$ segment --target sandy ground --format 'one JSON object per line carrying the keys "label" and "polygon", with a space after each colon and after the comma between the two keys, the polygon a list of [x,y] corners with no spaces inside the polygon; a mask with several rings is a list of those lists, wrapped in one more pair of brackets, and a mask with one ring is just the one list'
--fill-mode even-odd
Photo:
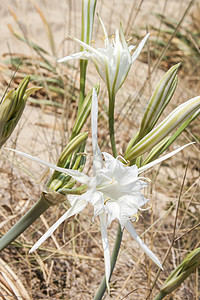
{"label": "sandy ground", "polygon": [[[79,48],[75,43],[68,39],[68,35],[80,36],[81,28],[80,24],[81,12],[80,1],[54,0],[47,1],[38,0],[34,1],[1,0],[0,5],[0,59],[6,53],[23,53],[27,55],[34,55],[30,47],[14,38],[7,27],[9,23],[16,32],[23,31],[24,35],[44,48],[51,54],[51,50],[42,20],[34,7],[34,2],[38,5],[48,20],[54,37],[56,48],[56,56],[61,57],[79,50]],[[23,117],[7,145],[14,145],[17,140],[17,148],[45,159],[51,162],[55,162],[63,145],[63,139],[67,140],[67,134],[63,137],[63,121],[53,111],[46,113],[40,108],[28,105],[25,110]],[[167,17],[179,20],[190,1],[168,1],[165,8],[165,1],[149,0],[143,1],[117,0],[98,1],[97,10],[107,26],[109,34],[113,35],[121,20],[128,36],[134,30],[144,36],[147,28],[154,24],[155,20],[153,14],[167,12]],[[121,129],[116,133],[117,139],[128,139],[134,130],[133,126],[137,127],[150,94],[157,81],[164,72],[159,70],[153,75],[152,84],[148,86],[138,105],[137,110],[123,111],[123,99],[133,100],[135,95],[143,84],[148,74],[148,66],[138,60],[134,64],[126,81],[118,96],[117,101],[116,115],[120,114],[117,125]],[[174,180],[180,188],[184,167],[176,168],[181,162],[182,158],[185,162],[190,154],[194,165],[198,158],[195,151],[186,150],[182,155],[178,155],[176,162],[166,164],[166,168],[160,174],[157,183],[153,183],[153,190],[155,210],[158,214],[165,211],[158,206],[161,198],[164,204],[174,200],[178,193],[178,187],[176,192],[172,191],[167,194],[162,182],[164,176],[166,185],[170,185],[170,180]],[[129,271],[136,262],[130,258],[131,247],[135,245],[125,232],[122,253],[116,270],[116,274],[123,277],[119,271],[126,266]],[[35,197],[28,182],[23,182],[23,171],[19,176],[20,185],[17,187],[23,189],[23,196],[17,207],[21,214],[30,203],[34,203]],[[196,95],[196,91],[190,90],[181,79],[173,103],[170,109],[180,103]],[[39,179],[44,169],[30,162],[23,164],[21,158],[18,163],[31,173],[31,184],[35,185],[35,181]],[[102,43],[103,33],[95,16],[94,39],[97,43]],[[89,72],[88,89],[98,80],[95,69],[90,63]],[[83,264],[82,274],[89,272],[91,283],[94,275],[100,281],[93,268],[87,270],[87,263]],[[0,199],[1,203],[5,204],[9,196],[8,192],[1,192]],[[43,188],[43,182],[34,188],[35,194]],[[190,173],[192,178],[198,178],[198,172],[193,169]],[[138,278],[147,270],[136,267],[138,272]],[[125,115],[129,124],[127,129],[127,123],[120,124]],[[104,129],[100,126],[100,135],[103,141],[104,137],[102,133]],[[141,5],[138,14],[137,9],[132,9],[133,3],[137,8]],[[12,17],[19,19],[20,28]],[[120,286],[120,277],[115,282]],[[0,183],[3,187],[4,181],[1,177]],[[159,243],[158,253],[163,245]],[[54,210],[56,218],[60,214]],[[75,296],[68,299],[80,299]],[[109,235],[113,236],[114,228]],[[130,300],[140,299],[129,297]],[[124,291],[129,292],[129,286]],[[32,299],[40,299],[40,297],[34,298],[34,294]],[[9,162],[11,169],[13,163]],[[45,299],[58,299],[49,297]],[[14,169],[14,173],[19,172]],[[95,287],[99,284],[95,282]],[[101,268],[103,263],[101,259]],[[143,28],[141,31],[141,23]],[[133,274],[133,278],[137,275]]]}

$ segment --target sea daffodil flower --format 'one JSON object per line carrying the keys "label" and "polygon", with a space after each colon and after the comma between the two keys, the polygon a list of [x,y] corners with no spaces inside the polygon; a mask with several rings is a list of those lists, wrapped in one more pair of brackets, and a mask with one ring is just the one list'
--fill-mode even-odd
{"label": "sea daffodil flower", "polygon": [[[76,170],[67,169],[59,167],[29,155],[16,150],[12,150],[19,154],[53,169],[71,176],[80,183],[87,185],[87,191],[81,195],[70,195],[69,199],[71,206],[50,228],[35,244],[29,252],[35,251],[56,229],[61,223],[70,217],[78,213],[84,209],[88,203],[92,204],[94,208],[94,217],[99,216],[104,254],[105,262],[105,270],[107,287],[109,288],[108,283],[110,275],[110,255],[108,238],[107,233],[107,227],[113,220],[117,219],[120,223],[122,230],[126,228],[130,234],[151,259],[162,269],[162,265],[153,252],[149,249],[141,239],[133,228],[132,221],[135,221],[138,210],[148,201],[140,191],[148,185],[144,177],[139,177],[140,173],[150,168],[175,154],[187,146],[183,146],[172,152],[140,168],[135,165],[131,166],[126,165],[120,161],[120,157],[115,158],[111,155],[105,152],[101,153],[97,141],[97,128],[98,106],[97,95],[94,88],[93,91],[91,121],[92,133],[93,159],[93,168],[94,176],[90,177]],[[102,153],[105,159],[105,163],[103,162]]]}
{"label": "sea daffodil flower", "polygon": [[115,39],[113,36],[110,43],[107,32],[103,23],[100,17],[99,18],[100,22],[103,29],[104,35],[104,48],[95,48],[74,37],[70,37],[78,42],[80,46],[85,50],[65,57],[58,60],[58,62],[63,62],[76,59],[91,60],[94,64],[98,72],[104,81],[107,85],[109,96],[112,100],[123,83],[127,76],[132,64],[137,58],[142,50],[149,35],[149,34],[146,35],[132,54],[131,53],[135,46],[132,45],[128,46],[121,25],[120,28],[120,32],[117,28],[115,35]]}

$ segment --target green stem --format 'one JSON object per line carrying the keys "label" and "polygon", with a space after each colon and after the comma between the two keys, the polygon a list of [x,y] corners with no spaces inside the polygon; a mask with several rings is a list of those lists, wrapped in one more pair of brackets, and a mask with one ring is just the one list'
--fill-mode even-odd
{"label": "green stem", "polygon": [[[111,258],[111,270],[110,277],[111,277],[116,263],[120,247],[122,238],[123,232],[121,229],[121,225],[119,224],[118,226],[118,230],[114,246]],[[98,290],[93,300],[101,300],[106,290],[106,280],[105,275]]]}
{"label": "green stem", "polygon": [[80,60],[80,92],[79,96],[78,111],[78,115],[79,113],[85,97],[85,89],[86,75],[87,61],[85,60]]}
{"label": "green stem", "polygon": [[115,141],[114,124],[114,111],[115,101],[115,97],[113,95],[109,95],[109,130],[111,145],[114,158],[115,157],[117,157],[117,153]]}
{"label": "green stem", "polygon": [[160,300],[164,298],[167,294],[167,293],[160,291],[153,300]]}
{"label": "green stem", "polygon": [[[115,141],[114,126],[114,113],[115,97],[113,96],[113,92],[111,95],[109,92],[109,130],[111,145],[114,158],[115,157],[117,157],[117,153]],[[120,247],[123,233],[120,223],[118,226],[117,236],[116,237],[114,246],[111,258],[111,270],[110,277],[111,277],[116,263]],[[105,275],[98,290],[94,298],[94,300],[101,300],[106,290],[106,280]]]}
{"label": "green stem", "polygon": [[13,241],[30,226],[33,222],[51,206],[51,203],[46,200],[42,194],[41,197],[31,209],[14,225],[5,235],[1,237],[0,242],[0,251],[1,251],[6,247]]}

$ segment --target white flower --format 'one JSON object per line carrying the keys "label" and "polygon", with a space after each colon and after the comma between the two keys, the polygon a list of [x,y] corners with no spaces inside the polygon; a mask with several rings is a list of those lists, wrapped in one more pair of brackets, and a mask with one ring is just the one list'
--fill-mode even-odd
{"label": "white flower", "polygon": [[76,41],[83,47],[84,51],[73,54],[65,57],[58,60],[58,62],[62,62],[67,61],[74,59],[78,59],[91,60],[94,64],[98,72],[104,81],[107,85],[109,96],[114,96],[123,83],[127,76],[129,71],[132,64],[137,58],[142,50],[147,39],[149,34],[146,35],[132,55],[131,52],[136,47],[132,45],[128,46],[122,29],[120,26],[120,34],[117,28],[114,39],[113,37],[110,43],[107,32],[104,25],[102,21],[99,16],[99,19],[103,29],[105,35],[104,40],[105,48],[95,48],[91,46],[76,38],[71,37]]}
{"label": "white flower", "polygon": [[81,195],[70,196],[69,200],[71,204],[71,208],[59,219],[57,221],[35,244],[30,251],[31,253],[38,248],[56,229],[61,223],[70,217],[78,213],[84,209],[88,203],[92,204],[94,208],[94,217],[99,216],[100,220],[101,231],[104,254],[105,262],[105,270],[107,287],[109,288],[108,283],[110,275],[110,256],[108,239],[107,234],[107,227],[109,223],[116,219],[120,222],[123,231],[125,227],[138,244],[161,269],[162,266],[158,259],[154,254],[144,243],[140,238],[134,229],[131,221],[135,221],[138,210],[148,201],[141,192],[142,189],[148,185],[144,182],[145,178],[138,176],[140,173],[150,168],[175,154],[187,146],[186,145],[140,168],[135,165],[131,166],[124,165],[120,160],[107,153],[102,153],[105,159],[105,163],[103,162],[102,155],[99,148],[97,140],[97,128],[98,106],[96,91],[93,89],[91,122],[92,132],[93,160],[93,168],[94,174],[92,178],[78,171],[74,170],[61,168],[16,150],[11,150],[26,157],[42,164],[50,168],[69,175],[79,182],[87,185],[87,192]]}

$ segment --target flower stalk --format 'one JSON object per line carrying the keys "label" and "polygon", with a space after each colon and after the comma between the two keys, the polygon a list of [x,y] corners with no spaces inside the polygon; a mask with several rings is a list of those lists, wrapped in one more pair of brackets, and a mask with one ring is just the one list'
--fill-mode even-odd
{"label": "flower stalk", "polygon": [[51,205],[51,203],[45,199],[44,195],[42,194],[40,198],[32,208],[15,224],[5,235],[1,237],[0,242],[0,251],[1,251],[6,247],[13,241],[31,225],[34,221],[38,219],[40,215],[44,213]]}
{"label": "flower stalk", "polygon": [[[93,27],[94,16],[96,5],[96,1],[98,0],[83,0],[82,3],[82,27],[81,40],[87,44],[89,45],[91,40]],[[81,60],[80,63],[80,92],[79,96],[78,113],[78,115],[80,111],[85,97],[85,89],[86,77],[87,63],[89,63],[85,60]],[[85,50],[81,46],[81,51]]]}
{"label": "flower stalk", "polygon": [[111,146],[114,158],[115,157],[117,157],[117,152],[115,140],[115,136],[114,123],[114,111],[115,103],[115,99],[114,95],[109,95],[109,134],[110,136]]}
{"label": "flower stalk", "polygon": [[[119,222],[118,227],[117,234],[115,239],[115,243],[113,249],[111,257],[111,268],[109,280],[111,277],[116,263],[120,248],[123,234],[123,231]],[[106,282],[106,276],[104,276],[102,281],[99,287],[93,300],[101,300],[105,292],[107,287]]]}

